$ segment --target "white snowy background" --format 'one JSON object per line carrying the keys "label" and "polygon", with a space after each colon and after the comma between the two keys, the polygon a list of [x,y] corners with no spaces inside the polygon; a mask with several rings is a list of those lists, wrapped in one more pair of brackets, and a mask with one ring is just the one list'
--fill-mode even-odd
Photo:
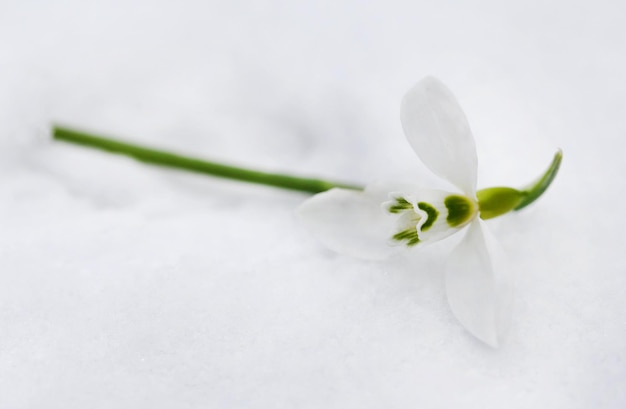
{"label": "white snowy background", "polygon": [[[622,408],[626,406],[626,224],[624,213],[626,113],[626,8],[622,1],[280,1],[4,1],[0,1],[0,408],[538,408]],[[478,342],[457,323],[447,305],[442,274],[446,256],[458,238],[386,263],[362,262],[326,251],[299,223],[293,212],[306,195],[146,166],[133,160],[50,141],[50,123],[58,122],[184,153],[258,168],[364,183],[379,180],[434,181],[403,138],[398,107],[404,92],[425,75],[436,75],[452,89],[465,109],[477,141],[480,186],[522,186],[544,171],[558,146],[565,152],[560,174],[544,197],[527,210],[490,222],[517,277],[512,328],[505,344],[496,351]]]}

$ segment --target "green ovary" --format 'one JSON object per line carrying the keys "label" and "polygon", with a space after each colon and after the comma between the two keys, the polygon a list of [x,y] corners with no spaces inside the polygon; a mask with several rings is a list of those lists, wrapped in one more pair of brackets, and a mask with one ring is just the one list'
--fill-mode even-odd
{"label": "green ovary", "polygon": [[517,208],[527,196],[525,192],[515,189],[507,187],[494,187],[483,189],[477,192],[477,196],[480,213],[480,217],[484,220],[494,218],[507,213]]}

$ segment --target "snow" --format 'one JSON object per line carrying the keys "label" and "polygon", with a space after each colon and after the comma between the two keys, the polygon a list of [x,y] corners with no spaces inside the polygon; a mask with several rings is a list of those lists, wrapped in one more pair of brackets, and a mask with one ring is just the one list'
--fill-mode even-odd
{"label": "snow", "polygon": [[[141,1],[107,2],[4,0],[0,12],[0,408],[158,407],[202,408],[442,408],[471,407],[494,408],[620,408],[626,406],[626,264],[623,257],[624,139],[626,132],[626,53],[625,5],[616,1],[585,2],[325,1]],[[440,77],[461,100],[477,140],[480,186],[525,185],[544,170],[558,146],[565,152],[561,172],[545,196],[526,211],[488,222],[506,251],[517,278],[512,328],[504,345],[495,351],[475,340],[456,322],[446,302],[442,272],[446,256],[458,238],[386,263],[360,261],[326,251],[298,222],[293,212],[306,195],[155,168],[124,158],[50,141],[49,124],[56,122],[213,159],[265,169],[365,183],[399,178],[433,181],[402,136],[398,107],[405,91],[426,74]]]}

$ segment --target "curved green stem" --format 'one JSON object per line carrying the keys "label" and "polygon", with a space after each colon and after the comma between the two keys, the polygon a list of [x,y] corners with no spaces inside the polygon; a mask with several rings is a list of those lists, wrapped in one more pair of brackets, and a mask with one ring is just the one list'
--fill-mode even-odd
{"label": "curved green stem", "polygon": [[520,191],[524,194],[522,201],[513,209],[517,211],[529,205],[541,196],[551,184],[558,172],[562,159],[562,151],[558,150],[554,157],[552,162],[548,168],[541,177],[538,178],[535,182]]}
{"label": "curved green stem", "polygon": [[132,157],[143,162],[161,166],[187,170],[219,177],[310,193],[319,193],[337,187],[358,190],[362,190],[362,187],[343,183],[311,178],[299,177],[281,174],[264,172],[211,162],[201,159],[183,156],[169,152],[132,144],[55,125],[52,129],[52,135],[54,139]]}
{"label": "curved green stem", "polygon": [[493,187],[480,190],[477,192],[477,196],[480,212],[480,216],[484,221],[507,213],[513,210],[517,211],[527,206],[536,200],[543,194],[553,181],[559,169],[562,158],[562,152],[559,150],[556,154],[551,164],[544,174],[533,183],[524,189],[516,189],[508,187]]}

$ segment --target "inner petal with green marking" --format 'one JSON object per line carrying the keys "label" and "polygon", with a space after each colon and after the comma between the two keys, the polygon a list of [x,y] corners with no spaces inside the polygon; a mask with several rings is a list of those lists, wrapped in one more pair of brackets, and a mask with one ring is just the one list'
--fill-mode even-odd
{"label": "inner petal with green marking", "polygon": [[404,244],[409,247],[414,246],[420,242],[418,231],[418,226],[424,217],[420,212],[416,212],[414,204],[402,196],[394,197],[392,201],[386,204],[386,208],[389,213],[399,215],[397,226],[398,232],[391,237],[393,241]]}
{"label": "inner petal with green marking", "polygon": [[436,221],[439,215],[439,211],[431,205],[425,202],[419,202],[417,207],[427,213],[427,217],[426,221],[422,224],[421,229],[422,231],[426,231],[431,228]]}
{"label": "inner petal with green marking", "polygon": [[465,197],[460,195],[451,195],[445,198],[444,202],[447,209],[447,214],[446,221],[450,227],[456,227],[464,225],[473,218],[475,211],[472,201]]}
{"label": "inner petal with green marking", "polygon": [[385,203],[384,208],[388,213],[397,216],[396,225],[396,231],[391,238],[392,243],[401,244],[412,247],[425,242],[435,241],[445,237],[459,230],[471,221],[478,214],[478,204],[465,196],[437,190],[421,190],[415,194],[392,194],[392,200]]}

